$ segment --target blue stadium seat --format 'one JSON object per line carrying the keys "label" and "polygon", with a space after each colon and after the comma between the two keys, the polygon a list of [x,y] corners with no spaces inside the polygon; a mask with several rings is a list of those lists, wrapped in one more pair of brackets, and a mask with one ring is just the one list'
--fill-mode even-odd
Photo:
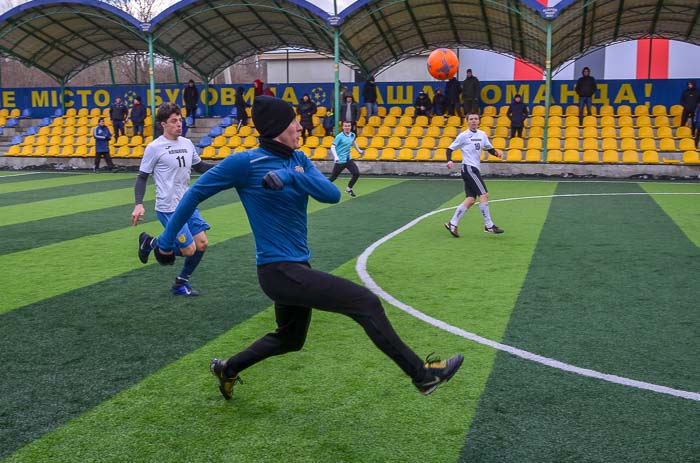
{"label": "blue stadium seat", "polygon": [[20,145],[24,137],[20,135],[14,135],[10,143],[12,145]]}
{"label": "blue stadium seat", "polygon": [[49,126],[52,122],[50,118],[46,117],[42,119],[38,125],[40,127]]}
{"label": "blue stadium seat", "polygon": [[5,127],[16,127],[18,126],[18,122],[17,118],[12,118],[8,119],[5,125]]}
{"label": "blue stadium seat", "polygon": [[212,138],[209,136],[203,136],[200,140],[198,144],[195,146],[202,148],[203,148],[212,144]]}
{"label": "blue stadium seat", "polygon": [[32,135],[36,135],[38,132],[38,128],[34,126],[30,126],[32,127],[29,127],[24,135],[25,136]]}
{"label": "blue stadium seat", "polygon": [[32,113],[31,112],[31,108],[26,108],[22,110],[20,118],[31,118]]}
{"label": "blue stadium seat", "polygon": [[213,126],[210,131],[208,135],[213,138],[223,134],[223,130],[221,126]]}
{"label": "blue stadium seat", "polygon": [[193,120],[191,116],[187,116],[185,119],[185,123],[186,123],[188,127],[193,125]]}
{"label": "blue stadium seat", "polygon": [[61,108],[57,108],[54,112],[53,116],[51,117],[55,118],[58,117],[62,117],[63,115],[63,110]]}
{"label": "blue stadium seat", "polygon": [[229,126],[233,124],[233,120],[232,117],[228,116],[224,116],[226,117],[223,117],[221,123],[218,125],[221,127],[225,127]]}

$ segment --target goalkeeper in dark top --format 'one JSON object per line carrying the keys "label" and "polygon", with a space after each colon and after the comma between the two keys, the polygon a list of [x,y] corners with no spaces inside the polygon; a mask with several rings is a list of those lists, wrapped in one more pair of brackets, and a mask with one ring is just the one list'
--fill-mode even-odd
{"label": "goalkeeper in dark top", "polygon": [[[148,176],[153,174],[156,191],[155,211],[159,220],[165,227],[189,186],[191,169],[203,173],[214,165],[202,162],[192,142],[188,139],[181,136],[182,128],[182,119],[180,109],[175,103],[163,103],[156,112],[156,121],[163,129],[163,133],[146,147],[140,166],[135,186],[135,205],[132,215],[132,223],[135,227],[145,214],[143,203]],[[209,224],[202,218],[198,210],[194,210],[186,222],[177,231],[177,253],[186,258],[181,272],[176,278],[171,290],[172,294],[186,296],[196,296],[200,293],[189,283],[190,277],[201,260],[208,245],[208,240],[205,232],[210,228]],[[152,249],[147,233],[140,233],[138,256],[142,263],[147,263],[149,254]]]}
{"label": "goalkeeper in dark top", "polygon": [[220,191],[235,187],[246,212],[255,241],[258,280],[262,289],[274,302],[276,328],[228,359],[213,359],[209,367],[219,383],[219,389],[226,400],[232,397],[234,384],[239,381],[242,371],[267,358],[302,349],[306,339],[313,308],[346,315],[358,323],[376,346],[397,364],[412,380],[417,390],[427,395],[452,377],[462,364],[463,357],[458,354],[445,361],[429,359],[424,362],[405,344],[394,330],[378,298],[366,288],[348,280],[313,269],[309,263],[311,255],[307,241],[307,208],[309,196],[323,203],[337,203],[340,199],[340,191],[321,174],[299,148],[300,125],[291,106],[284,101],[273,97],[260,96],[255,98],[252,110],[253,122],[260,135],[258,148],[231,155],[201,177],[186,193],[162,234],[154,243],[157,260],[163,264],[172,263],[178,230],[184,225],[200,203]]}

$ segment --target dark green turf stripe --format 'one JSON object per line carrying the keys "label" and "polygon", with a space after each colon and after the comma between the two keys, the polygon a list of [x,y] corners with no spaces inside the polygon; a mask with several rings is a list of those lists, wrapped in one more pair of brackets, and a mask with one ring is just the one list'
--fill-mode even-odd
{"label": "dark green turf stripe", "polygon": [[80,184],[38,189],[32,190],[0,194],[0,207],[58,198],[95,193],[125,188],[134,185],[134,179],[115,179],[106,181],[97,181],[93,183]]}
{"label": "dark green turf stripe", "polygon": [[11,183],[38,180],[43,180],[62,177],[77,175],[82,175],[80,174],[69,174],[47,173],[26,174],[20,173],[4,173],[0,177],[0,184],[6,184]]}
{"label": "dark green turf stripe", "polygon": [[[696,368],[700,343],[697,310],[700,252],[649,196],[554,198],[533,260],[504,338],[504,343],[586,368],[691,391],[700,391],[700,371]],[[700,426],[700,407],[696,402],[628,388],[555,370],[499,353],[461,456],[461,461],[512,462],[570,461],[691,461],[698,456],[697,430]],[[597,184],[561,183],[556,194],[595,192],[643,192],[637,184]],[[638,441],[644,435],[652,436],[650,443]]]}
{"label": "dark green turf stripe", "polygon": [[[0,411],[0,458],[137,382],[167,364],[199,347],[269,306],[270,302],[259,290],[254,265],[254,244],[250,235],[227,241],[212,247],[197,272],[194,280],[206,295],[198,299],[176,299],[166,293],[171,280],[179,268],[167,271],[155,266],[145,267],[110,280],[4,314],[0,318],[0,363],[4,368],[4,377],[0,385],[0,395],[3,405]],[[353,258],[372,242],[409,221],[422,212],[433,209],[454,196],[454,182],[419,181],[402,183],[312,214],[309,221],[310,241],[314,253],[313,266],[323,270],[330,270]],[[370,227],[365,225],[368,217],[382,218]]]}
{"label": "dark green turf stripe", "polygon": [[[91,235],[122,229],[130,225],[130,219],[133,208],[133,204],[128,204],[89,211],[0,227],[0,236],[3,240],[3,246],[0,250],[0,255],[16,252]],[[238,201],[238,197],[234,190],[214,196],[201,204],[201,211]],[[144,205],[150,220],[157,221],[154,211],[154,201],[146,201]],[[31,233],[26,232],[31,229]]]}

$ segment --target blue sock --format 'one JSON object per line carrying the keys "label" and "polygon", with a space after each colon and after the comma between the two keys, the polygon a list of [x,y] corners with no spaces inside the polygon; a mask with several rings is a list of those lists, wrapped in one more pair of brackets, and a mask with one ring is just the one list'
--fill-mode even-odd
{"label": "blue sock", "polygon": [[196,251],[193,255],[185,258],[185,262],[183,266],[182,270],[178,278],[188,280],[200,262],[203,256],[205,251]]}

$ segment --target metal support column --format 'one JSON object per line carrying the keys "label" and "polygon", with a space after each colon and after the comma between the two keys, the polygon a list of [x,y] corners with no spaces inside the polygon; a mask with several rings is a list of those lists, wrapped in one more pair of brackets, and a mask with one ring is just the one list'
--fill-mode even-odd
{"label": "metal support column", "polygon": [[546,25],[546,54],[545,71],[546,75],[545,90],[545,113],[543,139],[543,148],[541,160],[543,162],[547,162],[548,127],[550,107],[551,97],[552,73],[551,59],[552,51],[552,20],[548,18]]}
{"label": "metal support column", "polygon": [[149,72],[150,92],[149,105],[150,103],[152,121],[153,129],[155,134],[156,115],[155,100],[155,84],[154,67],[153,44],[153,37],[151,33],[148,33]]}

